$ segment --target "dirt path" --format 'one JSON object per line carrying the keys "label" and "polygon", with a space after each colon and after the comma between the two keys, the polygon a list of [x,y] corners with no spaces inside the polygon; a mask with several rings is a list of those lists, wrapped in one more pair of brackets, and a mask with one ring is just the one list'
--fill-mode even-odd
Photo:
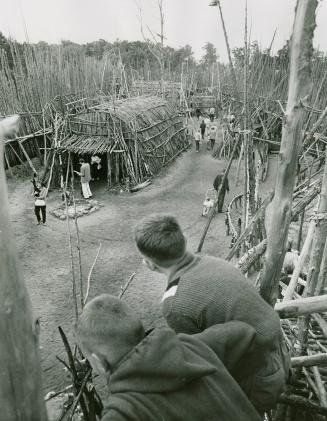
{"label": "dirt path", "polygon": [[[194,147],[187,152],[162,176],[156,179],[150,187],[136,194],[109,195],[104,189],[95,189],[96,198],[105,206],[97,212],[79,219],[82,244],[83,274],[85,280],[96,253],[99,239],[102,243],[102,249],[93,273],[90,298],[102,292],[117,294],[132,272],[136,272],[135,278],[125,297],[126,301],[137,309],[147,327],[164,323],[160,317],[160,299],[165,286],[164,278],[145,269],[133,241],[133,228],[140,218],[151,212],[169,212],[177,217],[188,239],[189,248],[195,251],[206,221],[201,215],[205,191],[211,186],[215,175],[226,163],[212,158],[203,145],[200,153],[195,153]],[[62,366],[56,359],[56,355],[66,357],[57,328],[60,324],[70,335],[73,329],[74,317],[72,296],[71,269],[66,223],[48,215],[48,226],[36,226],[33,211],[33,202],[29,193],[30,185],[28,181],[9,186],[11,209],[19,253],[32,302],[35,316],[41,319],[41,334],[40,338],[42,365],[44,372],[44,384],[46,391],[56,389],[67,383]],[[214,219],[203,247],[203,253],[224,257],[228,252],[230,237],[225,236],[224,214],[218,214]],[[243,187],[234,188],[234,180],[236,163],[234,163],[229,177],[231,191],[225,201],[225,206]],[[58,198],[53,195],[48,202],[48,209],[58,206]]]}

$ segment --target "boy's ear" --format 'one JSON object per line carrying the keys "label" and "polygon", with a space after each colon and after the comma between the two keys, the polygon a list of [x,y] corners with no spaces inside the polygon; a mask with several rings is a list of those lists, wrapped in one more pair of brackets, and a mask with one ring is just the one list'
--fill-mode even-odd
{"label": "boy's ear", "polygon": [[143,262],[146,267],[152,271],[156,271],[158,270],[157,265],[150,260],[145,258],[143,258]]}

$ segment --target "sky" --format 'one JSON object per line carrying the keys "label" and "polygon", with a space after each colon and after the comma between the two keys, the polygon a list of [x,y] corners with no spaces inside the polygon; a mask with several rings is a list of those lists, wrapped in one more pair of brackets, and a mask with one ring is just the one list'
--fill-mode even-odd
{"label": "sky", "polygon": [[[84,43],[102,39],[112,42],[116,40],[142,40],[139,17],[141,12],[144,25],[148,25],[153,33],[160,32],[160,22],[157,0],[0,0],[0,31],[20,41],[25,41],[27,37],[32,42],[45,41],[51,43],[57,43],[64,39],[79,43]],[[203,46],[207,41],[215,45],[221,61],[227,62],[227,55],[223,33],[217,7],[209,7],[210,0],[163,0],[164,2],[166,44],[177,48],[188,44],[192,46],[196,58],[200,59],[203,54]],[[257,40],[262,48],[267,48],[271,42],[275,28],[277,31],[273,46],[274,52],[282,47],[291,34],[296,0],[248,0],[249,27],[251,40]],[[227,30],[231,47],[241,47],[244,41],[244,0],[221,0]],[[327,1],[319,3],[317,15],[317,28],[315,34],[314,45],[327,53]]]}

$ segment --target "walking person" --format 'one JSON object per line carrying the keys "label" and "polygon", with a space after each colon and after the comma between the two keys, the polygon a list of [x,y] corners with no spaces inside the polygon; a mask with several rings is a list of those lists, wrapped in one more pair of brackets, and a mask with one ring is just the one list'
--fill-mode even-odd
{"label": "walking person", "polygon": [[79,175],[81,179],[82,193],[83,197],[86,199],[92,198],[92,193],[90,189],[89,183],[91,180],[91,174],[90,167],[89,163],[85,162],[83,158],[82,157],[79,161],[81,165],[81,167],[80,172],[76,171],[73,171],[78,175]]}
{"label": "walking person", "polygon": [[200,125],[201,137],[203,141],[204,139],[206,128],[206,124],[204,120],[203,119]]}
{"label": "walking person", "polygon": [[201,134],[199,130],[198,129],[195,133],[194,138],[195,140],[196,152],[199,152],[200,148]]}
{"label": "walking person", "polygon": [[36,216],[37,220],[37,225],[42,225],[40,224],[46,225],[46,203],[45,201],[47,194],[46,184],[44,182],[36,184],[35,183],[34,190],[33,194],[34,196],[34,212]]}
{"label": "walking person", "polygon": [[[218,213],[222,212],[224,200],[227,191],[229,194],[229,185],[228,178],[226,177],[219,195],[218,200],[217,207]],[[224,176],[226,170],[225,169],[215,177],[213,184],[214,189],[218,192]]]}
{"label": "walking person", "polygon": [[200,108],[197,108],[195,112],[197,118],[199,121],[200,115],[201,117],[201,112]]}
{"label": "walking person", "polygon": [[213,107],[212,106],[209,110],[209,117],[211,122],[213,122],[215,117],[215,108]]}
{"label": "walking person", "polygon": [[210,128],[209,134],[210,144],[211,150],[213,150],[215,145],[217,129],[218,128],[214,125],[213,124]]}

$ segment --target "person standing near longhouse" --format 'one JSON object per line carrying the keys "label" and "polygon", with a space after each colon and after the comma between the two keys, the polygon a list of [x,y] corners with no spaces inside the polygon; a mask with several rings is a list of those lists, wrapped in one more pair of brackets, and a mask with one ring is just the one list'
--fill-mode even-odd
{"label": "person standing near longhouse", "polygon": [[211,150],[213,150],[215,145],[216,140],[217,128],[215,125],[211,125],[209,133],[209,137]]}
{"label": "person standing near longhouse", "polygon": [[[220,214],[223,210],[223,207],[224,201],[226,193],[227,191],[229,194],[229,184],[228,177],[226,177],[223,184],[218,198],[217,209]],[[225,171],[225,169],[215,177],[213,184],[214,189],[218,192],[224,177]]]}
{"label": "person standing near longhouse", "polygon": [[149,215],[135,227],[135,241],[145,264],[149,269],[165,275],[167,279],[167,287],[162,299],[162,312],[169,326],[178,333],[196,334],[205,330],[211,326],[232,321],[241,321],[253,327],[256,333],[256,337],[252,347],[235,368],[230,371],[257,410],[261,414],[275,407],[278,397],[283,390],[289,373],[289,358],[283,340],[278,314],[263,299],[237,268],[224,260],[209,256],[195,255],[186,249],[186,239],[176,219],[169,215]]}
{"label": "person standing near longhouse", "polygon": [[213,122],[215,117],[215,108],[213,107],[212,106],[209,110],[209,117],[211,122]]}
{"label": "person standing near longhouse", "polygon": [[34,212],[35,213],[37,220],[37,225],[42,225],[40,224],[46,225],[46,202],[45,202],[47,194],[46,184],[43,181],[41,184],[37,184],[36,187],[38,188],[34,188],[34,205],[35,203]]}
{"label": "person standing near longhouse", "polygon": [[204,139],[206,128],[206,124],[204,120],[203,119],[200,125],[201,137],[203,141]]}
{"label": "person standing near longhouse", "polygon": [[195,133],[194,138],[195,140],[196,152],[199,152],[200,148],[201,134],[199,130],[198,129]]}
{"label": "person standing near longhouse", "polygon": [[91,174],[90,167],[89,163],[85,162],[83,158],[82,157],[79,161],[81,165],[81,167],[80,172],[76,171],[73,171],[80,176],[82,189],[82,194],[85,199],[88,199],[92,197],[92,193],[90,189],[89,183],[91,180]]}

